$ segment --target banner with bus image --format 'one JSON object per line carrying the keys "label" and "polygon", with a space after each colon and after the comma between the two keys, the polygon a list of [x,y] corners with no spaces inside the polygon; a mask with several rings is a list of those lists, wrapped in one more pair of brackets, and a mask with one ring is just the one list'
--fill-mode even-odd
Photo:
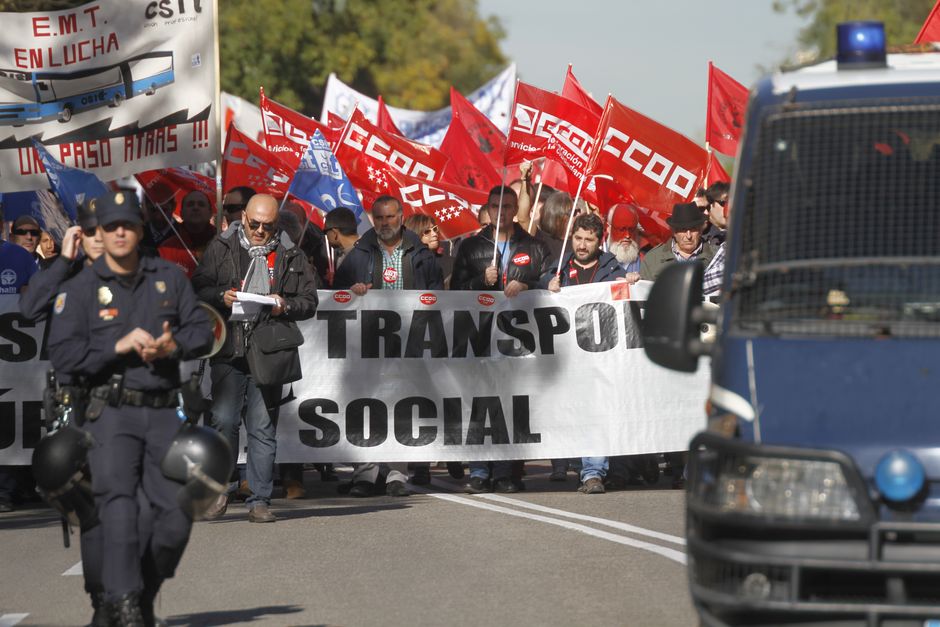
{"label": "banner with bus image", "polygon": [[102,0],[66,10],[40,13],[0,13],[5,32],[0,40],[0,192],[23,191],[49,187],[44,170],[31,141],[37,138],[62,164],[91,171],[104,181],[147,170],[214,160],[219,152],[219,131],[217,121],[214,2],[205,0]]}

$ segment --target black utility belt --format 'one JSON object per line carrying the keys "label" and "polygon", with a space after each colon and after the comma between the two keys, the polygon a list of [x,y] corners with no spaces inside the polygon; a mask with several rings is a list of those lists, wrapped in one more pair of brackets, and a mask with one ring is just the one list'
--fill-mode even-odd
{"label": "black utility belt", "polygon": [[112,394],[108,396],[109,386],[102,386],[93,392],[93,396],[107,401],[107,404],[113,407],[118,407],[125,405],[138,407],[161,408],[174,407],[178,406],[179,388],[162,391],[148,391],[128,389],[121,389],[118,395]]}
{"label": "black utility belt", "polygon": [[123,389],[121,395],[121,404],[125,405],[158,408],[174,407],[178,405],[178,399],[179,389],[174,389],[163,391],[142,391],[127,389]]}

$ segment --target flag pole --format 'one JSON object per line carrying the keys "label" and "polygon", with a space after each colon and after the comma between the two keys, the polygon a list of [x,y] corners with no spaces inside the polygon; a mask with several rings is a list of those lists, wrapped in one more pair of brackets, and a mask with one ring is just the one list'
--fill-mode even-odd
{"label": "flag pole", "polygon": [[540,217],[540,213],[538,203],[541,195],[544,182],[544,176],[540,175],[540,179],[534,199],[532,202],[532,207],[530,216],[530,220],[528,232],[531,235],[536,227],[536,220]]}
{"label": "flag pole", "polygon": [[494,247],[491,265],[495,266],[498,253],[498,249],[499,233],[502,210],[502,204],[505,186],[504,183],[507,172],[507,166],[504,164],[502,172],[498,209],[494,235]]}
{"label": "flag pole", "polygon": [[575,198],[574,198],[566,229],[565,235],[563,241],[557,269],[556,273],[556,277],[560,276],[561,272],[561,266],[565,253],[566,245],[570,236],[575,213],[577,208],[577,204],[580,199],[582,188],[587,176],[583,177],[585,178],[580,179]]}
{"label": "flag pole", "polygon": [[218,143],[216,175],[216,198],[217,202],[216,229],[217,234],[221,233],[223,217],[223,183],[222,179],[223,147],[221,139],[222,132],[221,97],[220,57],[219,42],[219,25],[218,0],[213,0],[214,59],[215,67],[215,116],[219,143]]}

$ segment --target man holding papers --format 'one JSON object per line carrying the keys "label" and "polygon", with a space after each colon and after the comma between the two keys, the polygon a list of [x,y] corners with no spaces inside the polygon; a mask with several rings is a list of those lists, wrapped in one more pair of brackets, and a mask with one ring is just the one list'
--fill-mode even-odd
{"label": "man holding papers", "polygon": [[[247,481],[252,494],[247,501],[250,522],[273,522],[277,519],[270,511],[276,443],[275,432],[283,384],[298,380],[301,376],[296,346],[303,341],[294,322],[314,316],[317,304],[316,287],[313,270],[300,250],[286,233],[277,229],[278,202],[268,194],[257,194],[250,199],[240,219],[211,242],[191,279],[200,299],[214,306],[228,318],[226,344],[211,360],[211,371],[214,426],[229,439],[233,451],[238,451],[238,429],[243,407],[248,438]],[[275,352],[252,350],[253,345],[273,340],[288,347]],[[227,506],[227,495],[223,495],[208,517],[221,517]]]}

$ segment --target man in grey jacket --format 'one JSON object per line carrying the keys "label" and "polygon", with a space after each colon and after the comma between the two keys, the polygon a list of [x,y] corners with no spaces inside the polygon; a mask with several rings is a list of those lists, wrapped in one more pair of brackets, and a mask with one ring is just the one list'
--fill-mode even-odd
{"label": "man in grey jacket", "polygon": [[676,262],[702,261],[706,268],[717,251],[712,245],[703,241],[702,234],[706,219],[702,209],[693,203],[674,205],[671,216],[665,220],[672,230],[672,238],[649,251],[643,259],[640,269],[640,278],[644,280],[655,280],[666,267]]}

